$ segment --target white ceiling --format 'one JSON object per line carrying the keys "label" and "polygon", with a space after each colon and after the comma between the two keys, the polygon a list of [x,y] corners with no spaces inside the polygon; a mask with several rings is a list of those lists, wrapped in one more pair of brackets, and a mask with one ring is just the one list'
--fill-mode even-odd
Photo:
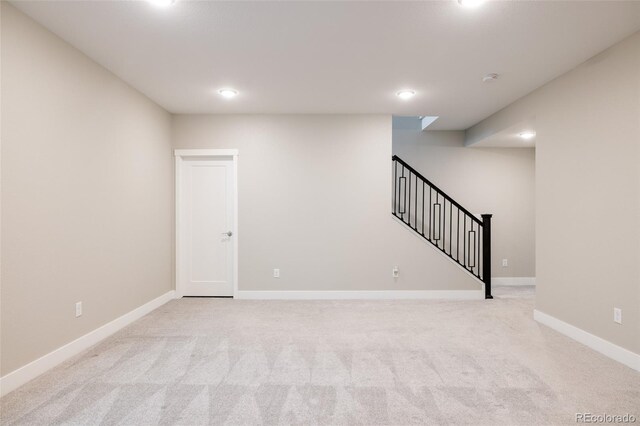
{"label": "white ceiling", "polygon": [[[174,6],[162,10],[142,1],[17,1],[13,4],[173,113],[374,113],[441,116],[429,129],[465,129],[634,32],[640,30],[640,1],[619,2],[503,1],[488,2],[478,9],[464,9],[455,0],[415,2],[214,2],[177,0]],[[241,94],[233,100],[225,100],[215,93],[222,87],[235,87]],[[403,87],[417,90],[417,97],[403,102],[394,95]],[[501,74],[497,82],[482,83],[483,75],[494,72]]]}

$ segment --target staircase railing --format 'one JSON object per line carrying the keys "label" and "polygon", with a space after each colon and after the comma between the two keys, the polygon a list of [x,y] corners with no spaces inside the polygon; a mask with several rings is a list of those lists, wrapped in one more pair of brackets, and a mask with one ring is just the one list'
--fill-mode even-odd
{"label": "staircase railing", "polygon": [[394,154],[392,158],[394,183],[393,196],[393,215],[430,243],[476,278],[484,283],[486,299],[492,299],[491,288],[491,214],[482,214],[480,220],[403,160]]}

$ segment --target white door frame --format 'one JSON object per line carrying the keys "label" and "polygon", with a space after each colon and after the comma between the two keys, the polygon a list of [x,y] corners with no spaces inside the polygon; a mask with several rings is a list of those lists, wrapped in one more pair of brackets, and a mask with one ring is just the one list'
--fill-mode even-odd
{"label": "white door frame", "polygon": [[232,171],[234,179],[233,186],[233,198],[234,220],[232,232],[234,237],[233,260],[233,297],[237,299],[238,287],[238,194],[238,182],[237,178],[238,172],[238,157],[239,153],[237,149],[174,149],[175,161],[175,276],[176,298],[182,298],[184,295],[184,289],[180,280],[181,272],[181,263],[180,255],[181,247],[180,224],[180,195],[182,166],[186,158],[211,159],[225,159],[232,158]]}

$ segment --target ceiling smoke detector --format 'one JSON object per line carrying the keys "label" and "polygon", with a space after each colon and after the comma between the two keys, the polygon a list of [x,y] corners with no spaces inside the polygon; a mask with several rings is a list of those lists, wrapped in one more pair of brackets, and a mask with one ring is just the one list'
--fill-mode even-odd
{"label": "ceiling smoke detector", "polygon": [[498,79],[499,75],[496,73],[492,73],[488,74],[483,77],[482,81],[486,83],[488,82],[492,82]]}

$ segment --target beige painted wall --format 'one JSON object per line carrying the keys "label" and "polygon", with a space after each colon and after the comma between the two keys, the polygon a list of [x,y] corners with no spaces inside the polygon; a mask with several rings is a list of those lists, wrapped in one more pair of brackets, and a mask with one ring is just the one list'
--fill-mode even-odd
{"label": "beige painted wall", "polygon": [[[366,115],[339,116],[323,115],[176,115],[173,119],[173,140],[175,148],[239,148],[239,290],[428,290],[481,289],[480,284],[429,245],[393,219],[391,213],[391,117]],[[400,267],[400,279],[391,278],[394,264]],[[281,268],[281,279],[272,278],[272,268]]]}
{"label": "beige painted wall", "polygon": [[[1,292],[2,376],[63,345],[172,289],[173,172],[170,139],[170,115],[107,71],[6,3],[2,1],[2,168],[2,287]],[[74,318],[75,301],[83,301],[84,313],[80,318]]]}
{"label": "beige painted wall", "polygon": [[[533,149],[508,149],[492,148],[474,149],[464,147],[464,131],[424,131],[397,127],[393,132],[393,152],[415,168],[474,214],[492,213],[492,277],[535,277],[535,208],[534,204],[535,188],[535,153]],[[506,257],[509,266],[503,268],[502,261]]]}
{"label": "beige painted wall", "polygon": [[[536,116],[536,229],[537,309],[630,350],[640,352],[640,32],[630,37],[480,123],[467,131],[467,140],[471,143],[529,117]],[[613,323],[613,306],[623,308],[623,325]]]}

